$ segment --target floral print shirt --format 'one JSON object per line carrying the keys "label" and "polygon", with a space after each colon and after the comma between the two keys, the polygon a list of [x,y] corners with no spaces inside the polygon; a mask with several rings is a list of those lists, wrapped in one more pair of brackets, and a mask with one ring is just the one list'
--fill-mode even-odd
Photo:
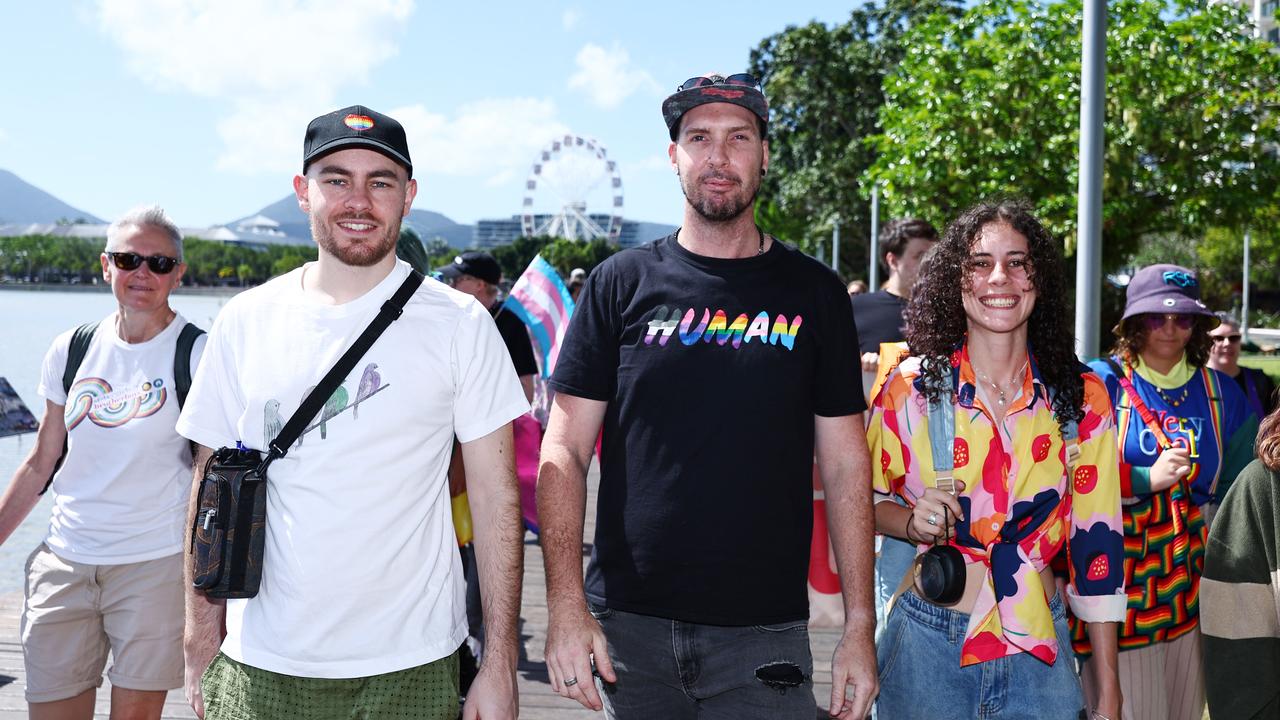
{"label": "floral print shirt", "polygon": [[[1067,601],[1075,616],[1086,622],[1124,621],[1123,543],[1116,445],[1110,399],[1100,379],[1083,367],[1085,416],[1079,423],[1079,455],[1070,478],[1066,474],[1066,449],[1033,355],[1027,366],[1022,387],[999,424],[978,396],[975,377],[965,344],[951,358],[956,401],[953,475],[965,485],[958,497],[963,513],[951,543],[961,551],[967,564],[987,564],[986,580],[976,599],[961,652],[962,667],[1026,651],[1049,665],[1055,662],[1059,649],[1047,600],[1056,590],[1043,587],[1040,572],[1066,547],[1068,569]],[[901,497],[910,507],[935,481],[919,358],[911,357],[890,374],[873,404],[868,429],[876,502]]]}

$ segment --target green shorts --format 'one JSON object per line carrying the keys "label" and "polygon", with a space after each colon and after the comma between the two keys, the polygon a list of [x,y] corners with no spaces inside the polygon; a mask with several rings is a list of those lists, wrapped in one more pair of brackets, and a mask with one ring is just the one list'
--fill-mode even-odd
{"label": "green shorts", "polygon": [[266,720],[278,718],[297,718],[301,720],[351,720],[367,718],[446,720],[457,720],[459,707],[457,653],[428,664],[375,676],[347,679],[308,678],[279,674],[240,663],[219,652],[201,677],[206,720]]}

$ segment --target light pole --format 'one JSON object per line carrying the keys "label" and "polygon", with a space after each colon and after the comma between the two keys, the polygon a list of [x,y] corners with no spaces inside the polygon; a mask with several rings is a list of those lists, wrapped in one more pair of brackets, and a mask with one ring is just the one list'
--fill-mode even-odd
{"label": "light pole", "polygon": [[873,184],[871,206],[871,213],[869,253],[868,292],[874,292],[879,289],[878,245],[879,225],[879,189],[878,184]]}
{"label": "light pole", "polygon": [[1083,16],[1078,196],[1076,304],[1075,334],[1077,355],[1085,360],[1097,357],[1100,321],[1102,198],[1105,86],[1105,56],[1107,5],[1106,0],[1085,0]]}

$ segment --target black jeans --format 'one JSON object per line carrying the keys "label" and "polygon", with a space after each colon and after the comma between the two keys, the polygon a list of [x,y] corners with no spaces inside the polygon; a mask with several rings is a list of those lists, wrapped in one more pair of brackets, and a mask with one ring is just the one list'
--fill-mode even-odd
{"label": "black jeans", "polygon": [[601,624],[608,642],[609,657],[618,679],[610,685],[596,679],[610,720],[695,720],[810,720],[817,714],[812,682],[813,667],[806,622],[802,620],[771,625],[727,627],[689,623],[592,606],[592,613]]}

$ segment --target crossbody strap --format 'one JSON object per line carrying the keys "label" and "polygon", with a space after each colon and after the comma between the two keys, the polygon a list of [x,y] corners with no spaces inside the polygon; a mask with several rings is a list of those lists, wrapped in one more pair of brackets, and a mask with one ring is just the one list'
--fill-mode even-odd
{"label": "crossbody strap", "polygon": [[[1108,357],[1106,361],[1116,375],[1118,381],[1129,400],[1131,408],[1136,411],[1155,437],[1162,451],[1172,448],[1173,444],[1139,394],[1127,375],[1134,370],[1126,361],[1124,369],[1112,358]],[[1189,545],[1187,521],[1190,510],[1186,501],[1192,496],[1185,480],[1181,479],[1170,490],[1169,499],[1171,507],[1170,513],[1174,529],[1173,552],[1175,561],[1185,561]]]}
{"label": "crossbody strap", "polygon": [[275,459],[283,457],[301,434],[310,420],[320,411],[328,398],[390,324],[402,315],[404,306],[423,281],[425,276],[415,270],[411,270],[409,275],[398,289],[384,304],[376,317],[322,379],[304,399],[299,407],[269,445],[269,451],[260,468],[260,473],[265,474],[266,467]]}
{"label": "crossbody strap", "polygon": [[1123,369],[1113,358],[1107,357],[1106,361],[1113,371],[1118,381],[1130,402],[1130,407],[1136,411],[1155,437],[1162,450],[1172,448],[1173,444],[1159,424],[1154,415],[1141,398],[1128,376],[1132,372],[1132,368],[1127,362]]}

